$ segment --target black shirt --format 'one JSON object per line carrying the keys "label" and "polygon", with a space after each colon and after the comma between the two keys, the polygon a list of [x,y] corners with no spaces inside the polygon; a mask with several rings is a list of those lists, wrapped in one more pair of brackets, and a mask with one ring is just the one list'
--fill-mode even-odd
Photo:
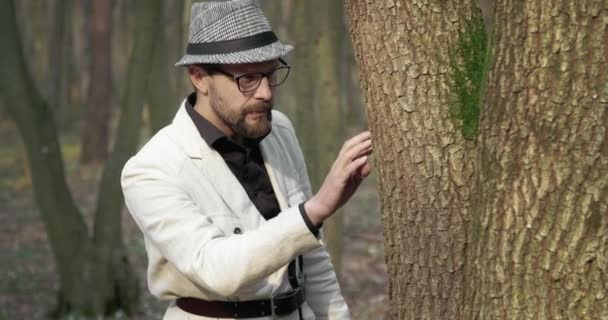
{"label": "black shirt", "polygon": [[[186,103],[186,108],[189,115],[204,141],[219,153],[242,186],[251,200],[263,217],[267,220],[271,219],[277,215],[281,211],[273,189],[260,151],[259,144],[266,136],[266,135],[257,139],[242,139],[242,141],[237,141],[223,134],[219,129],[192,108],[196,102],[196,95],[193,93],[188,96]],[[318,228],[312,224],[304,210],[302,203],[299,207],[303,218],[308,227],[316,237],[318,234]]]}

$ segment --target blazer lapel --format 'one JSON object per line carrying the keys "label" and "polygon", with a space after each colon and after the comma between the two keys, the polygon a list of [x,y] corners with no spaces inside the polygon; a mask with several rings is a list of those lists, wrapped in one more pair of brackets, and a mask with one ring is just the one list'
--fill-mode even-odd
{"label": "blazer lapel", "polygon": [[261,216],[257,209],[250,200],[244,189],[238,180],[234,175],[219,153],[207,145],[200,135],[194,124],[185,109],[187,107],[182,104],[182,106],[174,118],[172,125],[176,133],[176,137],[188,156],[192,159],[199,170],[206,177],[208,182],[216,189],[227,207],[234,213],[241,218],[243,218],[242,213],[246,216]]}
{"label": "blazer lapel", "polygon": [[279,141],[276,132],[271,132],[260,144],[261,151],[270,180],[278,202],[281,209],[284,210],[290,206],[288,199],[287,187],[285,183],[283,171],[286,169],[282,167],[289,163],[289,162],[282,149]]}
{"label": "blazer lapel", "polygon": [[212,184],[224,201],[227,206],[240,218],[257,217],[261,215],[250,199],[243,187],[234,175],[219,153],[207,146],[208,152],[203,152],[203,158],[199,161],[195,161],[200,170],[208,177],[208,181]]}

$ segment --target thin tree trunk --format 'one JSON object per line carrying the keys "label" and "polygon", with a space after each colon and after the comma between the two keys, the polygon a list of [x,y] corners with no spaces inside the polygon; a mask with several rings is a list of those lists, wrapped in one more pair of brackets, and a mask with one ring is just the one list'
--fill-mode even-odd
{"label": "thin tree trunk", "polygon": [[[313,80],[318,89],[319,96],[318,111],[318,130],[315,131],[318,136],[317,145],[317,152],[318,162],[321,170],[317,173],[321,179],[325,176],[334,161],[343,142],[346,123],[343,110],[341,88],[341,64],[338,58],[341,52],[341,44],[345,35],[341,30],[344,30],[343,8],[341,1],[310,0],[306,2],[315,10],[318,27],[317,31],[318,37],[313,45],[316,46],[318,61],[308,63],[319,68],[319,78]],[[336,273],[341,274],[344,218],[343,210],[340,210],[324,223],[323,229],[327,247],[332,259]]]}
{"label": "thin tree trunk", "polygon": [[317,37],[316,29],[311,30],[310,22],[312,18],[312,6],[306,1],[300,1],[293,4],[293,17],[290,27],[290,33],[295,41],[294,46],[298,48],[291,56],[294,71],[290,79],[281,90],[288,91],[293,93],[283,106],[295,121],[294,125],[307,163],[307,168],[313,189],[318,188],[320,181],[320,166],[317,153],[318,137],[316,133],[318,128],[318,88],[314,83],[318,80],[320,69],[312,67],[318,60],[314,44]]}
{"label": "thin tree trunk", "polygon": [[[295,45],[295,43],[292,39],[292,33],[296,31],[295,23],[285,16],[287,15],[291,16],[291,11],[286,11],[292,0],[277,1],[271,0],[260,1],[264,11],[269,20],[272,27],[277,36],[283,43]],[[274,98],[275,107],[286,114],[292,121],[297,122],[295,111],[295,101],[294,92],[297,88],[294,83],[303,79],[296,74],[294,69],[289,78],[275,93]],[[300,47],[296,45],[297,49],[283,59],[293,66],[297,56],[300,52]]]}
{"label": "thin tree trunk", "polygon": [[25,59],[28,63],[27,67],[30,72],[33,82],[43,98],[47,97],[49,92],[48,80],[50,72],[50,52],[48,44],[48,32],[51,28],[52,24],[50,23],[53,11],[53,1],[22,0],[15,3],[16,9],[18,28],[23,39],[22,46]]}
{"label": "thin tree trunk", "polygon": [[187,46],[188,36],[188,28],[183,28],[182,23],[184,19],[185,10],[187,1],[181,0],[172,0],[167,3],[164,12],[166,16],[165,18],[167,25],[164,35],[166,40],[166,47],[168,51],[167,58],[168,58],[167,65],[169,69],[169,81],[171,92],[172,103],[175,107],[171,107],[167,106],[169,109],[171,117],[175,114],[178,101],[191,89],[188,77],[186,77],[184,68],[177,68],[174,65],[183,55]]}
{"label": "thin tree trunk", "polygon": [[390,280],[389,295],[393,319],[458,319],[462,317],[463,284],[466,242],[465,231],[473,185],[474,159],[474,143],[464,140],[450,116],[450,49],[456,45],[459,32],[471,11],[472,1],[428,1],[422,2],[349,0],[346,4],[354,46],[361,73],[361,84],[365,97],[369,122],[375,148],[375,166],[378,177],[385,242],[385,252]]}
{"label": "thin tree trunk", "polygon": [[147,73],[151,63],[149,54],[154,48],[154,39],[158,31],[161,0],[149,1],[140,0],[138,4],[137,17],[137,38],[129,70],[128,81],[115,148],[104,169],[100,189],[99,201],[95,215],[94,236],[90,239],[82,217],[75,205],[66,183],[62,159],[52,115],[47,105],[33,86],[33,82],[26,69],[16,26],[13,1],[0,1],[0,25],[3,41],[0,48],[0,66],[4,71],[0,77],[1,101],[15,121],[24,140],[31,168],[36,200],[51,243],[61,282],[56,317],[70,313],[79,316],[103,316],[122,310],[129,314],[135,310],[138,294],[137,278],[133,274],[125,254],[121,230],[122,196],[119,183],[120,170],[129,156],[134,152],[138,142],[141,112],[144,96]]}
{"label": "thin tree trunk", "polygon": [[83,138],[80,159],[82,163],[101,163],[107,158],[108,152],[108,145],[112,87],[111,60],[111,32],[112,10],[112,1],[102,0],[94,0],[92,14],[92,48],[91,71],[92,85],[89,86],[89,94],[87,111],[87,115],[83,129]]}
{"label": "thin tree trunk", "polygon": [[68,120],[77,121],[81,121],[84,117],[86,109],[84,106],[87,102],[88,89],[91,82],[91,73],[90,61],[91,57],[90,42],[91,27],[90,16],[91,0],[85,0],[79,1],[71,0],[73,10],[71,24],[71,33],[70,38],[71,44],[71,48],[68,58],[69,71],[68,80],[69,104],[71,108]]}
{"label": "thin tree trunk", "polygon": [[472,218],[470,278],[467,282],[466,319],[608,319],[608,35],[608,7],[605,0],[568,0],[548,2],[537,0],[518,2],[499,0],[496,4],[493,62],[488,82],[481,122],[479,198]]}
{"label": "thin tree trunk", "polygon": [[82,252],[82,243],[87,242],[87,230],[83,219],[74,203],[65,179],[65,171],[52,112],[36,88],[33,80],[27,71],[15,19],[15,7],[13,1],[1,1],[0,6],[0,28],[3,40],[0,45],[0,67],[3,71],[0,77],[0,84],[1,95],[8,113],[16,123],[24,143],[31,170],[35,198],[50,241],[61,283],[61,291],[68,295],[77,290],[79,285],[73,275],[79,272],[72,258]]}
{"label": "thin tree trunk", "polygon": [[50,68],[48,77],[49,95],[48,93],[50,107],[54,110],[56,114],[60,114],[67,109],[65,105],[66,100],[65,79],[65,56],[67,51],[65,38],[67,33],[65,20],[69,16],[68,3],[64,0],[56,0],[53,7],[52,34],[48,41],[48,45],[50,54],[49,62]]}
{"label": "thin tree trunk", "polygon": [[97,283],[112,283],[106,289],[105,296],[110,297],[118,292],[123,302],[129,302],[120,306],[130,312],[134,311],[133,307],[138,295],[135,282],[130,273],[132,272],[125,257],[121,228],[121,213],[124,201],[120,184],[120,174],[125,163],[135,152],[138,146],[141,123],[141,116],[150,77],[148,72],[153,66],[150,52],[154,52],[156,46],[165,45],[156,41],[161,28],[158,22],[161,17],[162,5],[162,0],[138,0],[136,10],[135,40],[127,74],[127,79],[125,91],[121,105],[121,113],[114,148],[104,167],[95,217],[94,234],[95,244],[99,254],[98,258],[106,268],[99,271],[95,276]]}
{"label": "thin tree trunk", "polygon": [[[169,48],[174,48],[183,41],[171,33],[177,31],[174,26],[170,27],[172,22],[181,28],[181,19],[172,19],[171,15],[175,15],[174,11],[172,10],[163,10],[164,14],[162,18],[164,27],[160,29],[155,41],[164,45],[155,46],[152,56],[152,65],[154,66],[150,71],[150,77],[149,84],[147,88],[146,101],[150,118],[150,126],[153,133],[168,125],[175,114],[178,103],[171,77],[175,73],[172,71],[183,71],[179,73],[183,76],[185,72],[183,68],[178,69],[173,65],[182,56],[169,59]],[[164,6],[168,9],[171,3],[165,2]],[[171,43],[167,40],[171,39]]]}

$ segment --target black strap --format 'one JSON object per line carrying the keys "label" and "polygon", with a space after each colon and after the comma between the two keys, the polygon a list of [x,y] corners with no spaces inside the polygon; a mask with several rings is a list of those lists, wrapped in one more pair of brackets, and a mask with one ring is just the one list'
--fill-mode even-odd
{"label": "black strap", "polygon": [[291,261],[288,267],[288,278],[291,285],[293,289],[300,287],[300,282],[298,278],[298,273],[296,269],[296,259],[299,266],[299,269],[300,273],[303,273],[303,259],[301,255],[295,259]]}
{"label": "black strap", "polygon": [[[296,260],[298,261],[300,274],[303,276],[303,259],[302,254],[295,259],[291,261],[288,267],[288,277],[291,285],[293,289],[297,289],[301,286],[300,285],[304,286],[303,280],[301,284],[298,278],[298,273],[296,269]],[[299,301],[300,305],[299,304],[298,309],[299,319],[302,320],[303,318],[301,306],[301,304],[303,301]]]}
{"label": "black strap", "polygon": [[221,54],[237,52],[243,51],[260,47],[276,42],[278,39],[272,30],[240,39],[229,40],[207,43],[189,43],[186,50],[187,54],[194,55]]}

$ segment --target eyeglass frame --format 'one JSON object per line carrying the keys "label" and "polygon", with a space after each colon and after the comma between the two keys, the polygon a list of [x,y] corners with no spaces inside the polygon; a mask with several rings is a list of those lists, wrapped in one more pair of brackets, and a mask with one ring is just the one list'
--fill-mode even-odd
{"label": "eyeglass frame", "polygon": [[[277,59],[283,64],[274,68],[270,71],[265,73],[259,72],[248,73],[237,76],[226,71],[217,65],[208,64],[206,65],[198,65],[203,68],[210,74],[217,72],[225,75],[231,77],[235,81],[240,92],[245,93],[249,93],[253,92],[257,90],[261,84],[264,78],[270,79],[268,77],[278,70],[283,69],[287,69],[287,72],[284,78],[279,84],[272,85],[269,80],[269,84],[270,88],[279,86],[285,82],[288,77],[290,72],[291,66],[285,62],[282,58]],[[255,88],[245,91],[242,90],[239,81],[242,78],[246,76],[250,76],[252,75],[260,75],[261,77]]]}

